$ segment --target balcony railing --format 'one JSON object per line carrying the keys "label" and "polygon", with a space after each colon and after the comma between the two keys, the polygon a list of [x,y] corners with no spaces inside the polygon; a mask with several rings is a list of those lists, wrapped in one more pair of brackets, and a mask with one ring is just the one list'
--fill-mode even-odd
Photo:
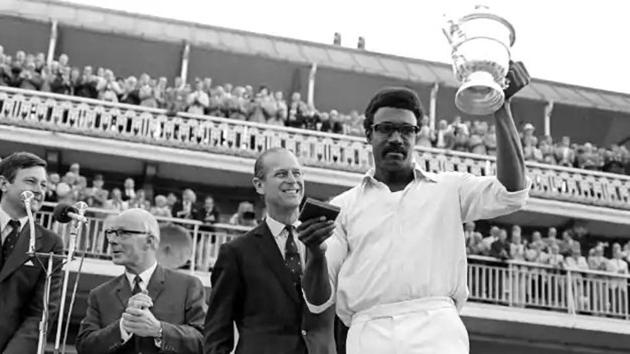
{"label": "balcony railing", "polygon": [[[369,146],[361,138],[267,125],[228,119],[179,113],[173,116],[166,115],[166,111],[122,104],[116,104],[95,100],[4,87],[0,87],[0,124],[71,133],[95,137],[122,140],[185,149],[254,158],[262,151],[271,147],[282,146],[294,151],[304,165],[361,173],[366,171],[373,164]],[[533,182],[532,195],[536,197],[630,210],[630,176],[527,162],[528,174]],[[464,171],[479,175],[494,175],[496,168],[494,157],[429,148],[417,147],[417,162],[430,171]]]}
{"label": "balcony railing", "polygon": [[[584,271],[561,269],[539,264],[513,261],[504,262],[493,258],[476,256],[468,256],[468,282],[470,293],[469,300],[473,301],[515,307],[523,307],[618,318],[629,319],[628,304],[629,276],[595,271]],[[193,243],[193,249],[187,269],[197,273],[210,271],[221,245],[245,233],[249,229],[231,225],[214,224],[210,227],[198,221],[172,218],[158,218],[159,223],[170,223],[181,226],[188,230]],[[104,220],[116,211],[89,208],[86,214],[88,221],[77,239],[78,254],[85,254],[86,258],[110,259],[109,246],[102,233]],[[46,204],[45,209],[36,214],[36,220],[45,227],[61,235],[67,243],[69,232],[67,225],[56,223],[52,217],[52,204]]]}

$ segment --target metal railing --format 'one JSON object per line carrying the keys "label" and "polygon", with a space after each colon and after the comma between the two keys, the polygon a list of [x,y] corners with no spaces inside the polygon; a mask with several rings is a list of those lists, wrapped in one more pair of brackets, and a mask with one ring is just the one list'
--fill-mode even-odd
{"label": "metal railing", "polygon": [[[628,319],[628,294],[629,276],[597,271],[562,269],[541,264],[515,261],[501,261],[492,257],[469,256],[468,272],[469,300],[475,302],[481,302],[514,307],[525,307]],[[157,217],[159,223],[171,223],[186,228],[193,242],[193,249],[188,268],[193,272],[209,272],[217,257],[220,246],[245,233],[250,228],[238,226],[221,224],[205,225],[195,220]],[[85,253],[86,258],[110,258],[109,246],[103,235],[103,223],[108,216],[118,212],[109,210],[89,208],[86,213],[88,222],[77,239],[77,254]],[[69,230],[66,224],[56,223],[52,217],[52,203],[45,203],[45,210],[39,211],[36,215],[37,222],[59,234],[67,241]]]}

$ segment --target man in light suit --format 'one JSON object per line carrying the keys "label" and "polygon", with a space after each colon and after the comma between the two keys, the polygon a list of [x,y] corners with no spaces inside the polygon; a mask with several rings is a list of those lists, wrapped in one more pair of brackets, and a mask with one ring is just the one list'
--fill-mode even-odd
{"label": "man in light suit", "polygon": [[[222,246],[211,275],[212,286],[205,326],[204,354],[228,354],[234,349],[234,322],[237,327],[239,337],[235,354],[326,354],[335,353],[333,331],[334,309],[330,308],[320,314],[311,314],[306,307],[300,287],[301,275],[306,259],[304,245],[298,240],[296,228],[298,224],[299,205],[304,195],[304,183],[301,167],[295,156],[289,150],[277,148],[265,151],[256,161],[253,182],[256,192],[264,197],[267,213],[265,220],[246,234]],[[320,228],[332,234],[334,225],[330,223]]]}
{"label": "man in light suit", "polygon": [[[46,162],[33,154],[22,152],[17,152],[0,161],[0,189],[2,193],[0,200],[0,229],[1,237],[0,258],[0,353],[11,354],[28,354],[37,352],[39,322],[42,316],[45,281],[45,272],[36,260],[27,255],[30,235],[26,210],[20,194],[25,191],[32,191],[34,196],[31,206],[33,211],[38,211],[43,202],[47,186]],[[62,254],[63,250],[63,242],[59,236],[36,224],[36,252]],[[54,321],[59,304],[61,284],[61,275],[58,271],[52,278],[49,306],[49,324]],[[44,265],[48,261],[43,259]]]}
{"label": "man in light suit", "polygon": [[198,278],[177,271],[164,268],[157,264],[156,255],[160,239],[159,227],[156,219],[148,211],[141,209],[129,209],[106,221],[104,232],[111,246],[114,264],[125,266],[125,273],[90,291],[86,316],[81,322],[79,333],[77,337],[77,352],[89,354],[110,353],[159,353],[196,354],[202,351],[202,329],[205,312],[205,299],[203,286]]}

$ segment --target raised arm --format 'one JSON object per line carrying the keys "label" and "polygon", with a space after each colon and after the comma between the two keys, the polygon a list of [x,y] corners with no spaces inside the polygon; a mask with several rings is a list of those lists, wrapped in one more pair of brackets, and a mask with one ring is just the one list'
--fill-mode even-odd
{"label": "raised arm", "polygon": [[497,169],[497,178],[509,192],[522,190],[526,187],[525,168],[525,163],[523,151],[519,135],[514,122],[510,106],[511,97],[530,82],[530,78],[524,66],[521,62],[511,62],[510,69],[507,77],[509,81],[509,86],[505,91],[506,99],[505,103],[495,114],[497,153],[496,159]]}

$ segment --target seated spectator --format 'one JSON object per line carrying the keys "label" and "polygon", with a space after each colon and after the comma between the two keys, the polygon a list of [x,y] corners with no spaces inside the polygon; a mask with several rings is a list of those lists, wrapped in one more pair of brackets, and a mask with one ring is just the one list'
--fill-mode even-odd
{"label": "seated spectator", "polygon": [[499,236],[498,240],[494,241],[491,246],[490,252],[490,256],[494,257],[501,260],[508,260],[510,257],[510,244],[507,238],[507,233],[505,229],[500,229]]}
{"label": "seated spectator", "polygon": [[121,211],[128,209],[128,202],[123,200],[122,197],[122,193],[120,189],[118,188],[113,188],[110,194],[110,199],[106,201],[105,205],[105,209],[107,209]]}
{"label": "seated spectator", "polygon": [[185,189],[182,194],[182,201],[177,203],[173,206],[172,213],[173,217],[180,218],[198,220],[202,220],[202,212],[200,207],[196,203],[196,195],[192,189]]}
{"label": "seated spectator", "polygon": [[229,223],[233,225],[246,226],[256,226],[256,222],[254,208],[253,204],[246,201],[244,201],[239,203],[238,209],[236,213],[230,218]]}
{"label": "seated spectator", "polygon": [[204,205],[202,216],[203,216],[202,221],[207,224],[212,224],[220,222],[220,214],[215,205],[214,200],[212,196],[208,196],[205,198]]}
{"label": "seated spectator", "polygon": [[150,208],[150,213],[155,216],[158,217],[168,217],[168,218],[172,217],[170,208],[168,207],[167,202],[167,198],[163,195],[156,195],[154,199],[154,201],[155,205]]}

